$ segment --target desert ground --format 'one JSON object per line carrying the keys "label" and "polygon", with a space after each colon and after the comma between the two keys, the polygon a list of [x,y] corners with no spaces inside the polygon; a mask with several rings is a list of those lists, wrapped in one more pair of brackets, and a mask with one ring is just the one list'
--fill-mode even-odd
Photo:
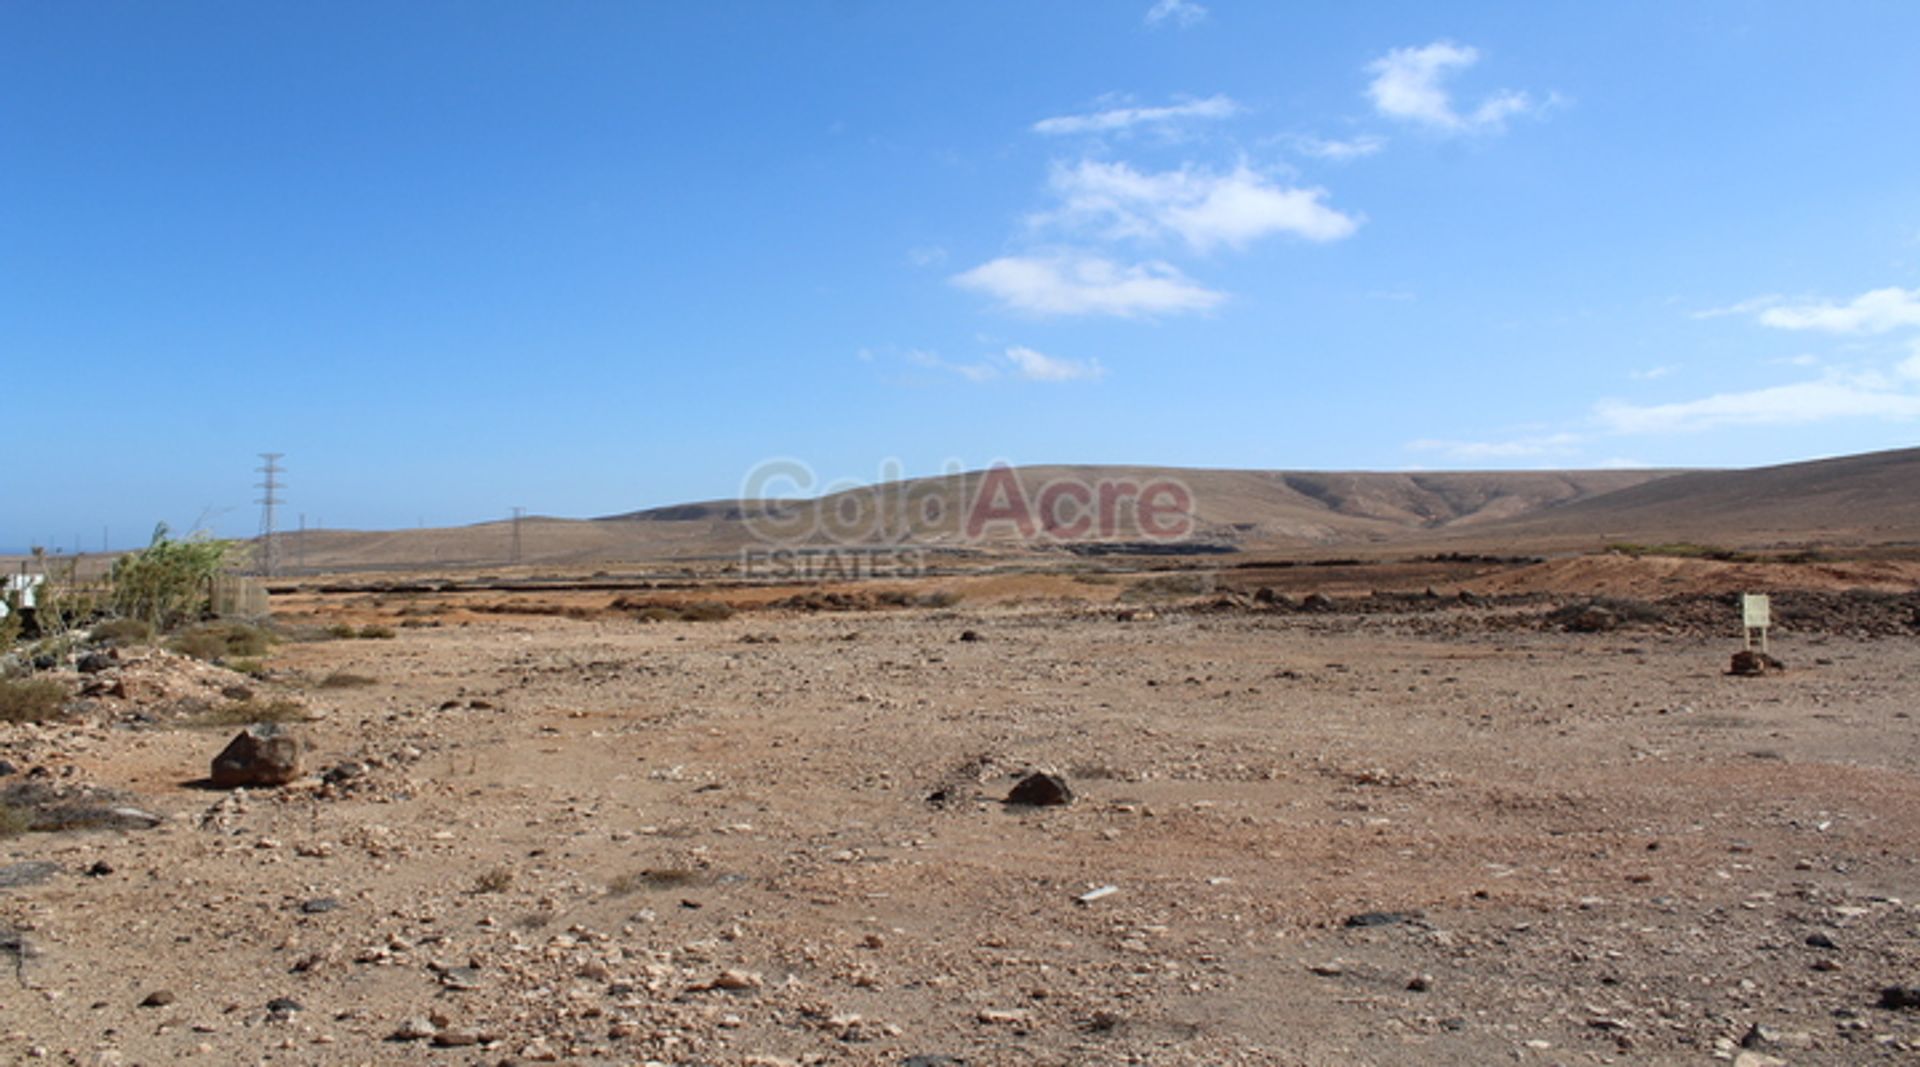
{"label": "desert ground", "polygon": [[[392,591],[391,581],[308,583],[273,598],[281,642],[247,675],[140,646],[65,676],[81,697],[66,722],[0,725],[1,786],[134,812],[115,825],[0,838],[0,1060],[86,1064],[211,1063],[1108,1064],[1897,1063],[1920,1052],[1920,1013],[1881,1005],[1885,987],[1920,984],[1920,659],[1914,564],[1779,567],[1617,558],[1513,566],[1413,564],[1388,575],[1408,592],[1362,594],[1365,567],[1146,576],[1023,574],[925,579],[909,598],[678,583],[649,604],[732,599],[732,617],[683,622],[606,591]],[[285,788],[210,789],[208,762],[237,730],[225,707],[298,706],[304,774]],[[1725,587],[1782,588],[1772,649],[1788,669],[1754,678],[1725,673],[1741,631]],[[1564,628],[1585,584],[1656,594],[1591,633]],[[1009,805],[1011,787],[1035,771],[1063,777],[1071,804]],[[374,624],[393,637],[323,639]]]}

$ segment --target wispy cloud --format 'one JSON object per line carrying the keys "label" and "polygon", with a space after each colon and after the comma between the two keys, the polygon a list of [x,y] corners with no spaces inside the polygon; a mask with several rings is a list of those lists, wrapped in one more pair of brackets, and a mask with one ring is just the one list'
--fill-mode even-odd
{"label": "wispy cloud", "polygon": [[1097,360],[1075,360],[1053,357],[1024,346],[1011,346],[1005,350],[1004,357],[1022,378],[1033,381],[1054,383],[1100,379],[1106,371]]}
{"label": "wispy cloud", "polygon": [[1189,27],[1207,18],[1208,8],[1192,0],[1156,0],[1144,15],[1144,22],[1151,27],[1170,22],[1182,27]]}
{"label": "wispy cloud", "polygon": [[1102,315],[1130,317],[1199,312],[1213,308],[1226,299],[1224,295],[1193,282],[1174,267],[1158,260],[1124,266],[1104,257],[1082,253],[1062,253],[1049,255],[1000,257],[951,278],[953,283],[966,289],[987,294],[1009,309],[1041,315]]}
{"label": "wispy cloud", "polygon": [[1442,40],[1422,47],[1395,49],[1366,68],[1375,76],[1366,91],[1377,111],[1384,116],[1418,124],[1444,133],[1493,132],[1502,129],[1509,118],[1538,112],[1547,106],[1524,92],[1503,89],[1490,94],[1468,111],[1459,110],[1444,82],[1454,74],[1479,62],[1480,52],[1474,48]]}
{"label": "wispy cloud", "polygon": [[1646,405],[1607,401],[1595,406],[1595,419],[1602,430],[1615,434],[1686,433],[1731,426],[1776,426],[1805,424],[1840,419],[1879,419],[1906,420],[1920,418],[1920,391],[1878,375],[1832,376],[1816,380],[1715,394],[1687,401]]}
{"label": "wispy cloud", "polygon": [[1033,217],[1035,223],[1090,230],[1107,239],[1176,237],[1202,253],[1222,244],[1236,248],[1269,234],[1286,233],[1321,243],[1352,235],[1360,221],[1325,204],[1325,189],[1284,187],[1243,165],[1221,175],[1190,166],[1174,171],[1147,174],[1126,164],[1084,160],[1073,166],[1055,165],[1049,184],[1061,201],[1060,208]]}
{"label": "wispy cloud", "polygon": [[1782,303],[1784,298],[1777,294],[1769,294],[1741,301],[1731,305],[1699,310],[1691,313],[1691,318],[1703,320],[1731,316],[1741,316],[1753,314]]}
{"label": "wispy cloud", "polygon": [[1104,376],[1105,368],[1095,359],[1078,360],[1051,356],[1028,347],[1008,346],[1002,353],[973,362],[950,361],[933,352],[917,349],[906,352],[906,359],[917,366],[953,374],[975,383],[986,383],[1005,377],[1028,381],[1053,384],[1097,380]]}
{"label": "wispy cloud", "polygon": [[1789,330],[1810,330],[1842,334],[1877,334],[1905,328],[1920,327],[1920,289],[1907,290],[1895,286],[1868,291],[1846,303],[1819,302],[1794,304],[1782,303],[1767,307],[1759,313],[1759,322],[1770,327]]}
{"label": "wispy cloud", "polygon": [[1628,372],[1630,378],[1640,381],[1652,381],[1668,377],[1677,372],[1681,367],[1676,364],[1669,364],[1640,369],[1635,369]]}
{"label": "wispy cloud", "polygon": [[1195,120],[1215,120],[1230,117],[1241,110],[1240,105],[1227,96],[1216,95],[1208,98],[1155,107],[1118,107],[1085,113],[1051,117],[1040,120],[1031,127],[1034,132],[1045,135],[1057,135],[1114,132],[1145,124],[1165,125]]}
{"label": "wispy cloud", "polygon": [[1437,439],[1420,439],[1408,443],[1408,449],[1419,452],[1437,453],[1456,461],[1470,462],[1490,460],[1504,460],[1574,454],[1585,439],[1582,435],[1568,432],[1544,435],[1526,436],[1500,441],[1480,441]]}
{"label": "wispy cloud", "polygon": [[975,383],[990,381],[998,376],[998,369],[991,364],[985,362],[963,363],[949,361],[930,351],[915,349],[906,352],[906,359],[917,366],[955,374]]}
{"label": "wispy cloud", "polygon": [[1384,149],[1387,143],[1385,138],[1372,135],[1363,135],[1343,140],[1332,140],[1309,136],[1296,137],[1292,143],[1296,149],[1307,156],[1337,162],[1344,162],[1373,155]]}
{"label": "wispy cloud", "polygon": [[923,245],[910,248],[907,253],[907,260],[912,266],[924,268],[938,265],[946,260],[948,255],[947,251],[944,247],[937,245]]}

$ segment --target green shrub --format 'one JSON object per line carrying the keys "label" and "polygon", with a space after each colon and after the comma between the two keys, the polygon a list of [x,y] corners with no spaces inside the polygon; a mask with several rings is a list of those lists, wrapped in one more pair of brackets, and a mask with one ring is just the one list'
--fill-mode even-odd
{"label": "green shrub", "polygon": [[358,637],[364,639],[394,639],[397,632],[390,626],[369,624],[361,628],[358,633]]}
{"label": "green shrub", "polygon": [[53,679],[0,679],[0,721],[13,722],[43,722],[57,716],[68,697],[66,687]]}
{"label": "green shrub", "polygon": [[183,541],[170,539],[166,525],[160,524],[147,548],[117,559],[110,574],[112,607],[118,615],[146,622],[158,630],[166,630],[201,613],[208,604],[211,582],[225,564],[230,544],[198,535]]}

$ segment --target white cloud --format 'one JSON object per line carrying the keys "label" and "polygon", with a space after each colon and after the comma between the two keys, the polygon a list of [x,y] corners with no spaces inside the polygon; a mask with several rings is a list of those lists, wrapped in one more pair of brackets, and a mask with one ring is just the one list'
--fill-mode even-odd
{"label": "white cloud", "polygon": [[1125,317],[1205,311],[1220,304],[1226,296],[1193,282],[1169,264],[1155,261],[1125,266],[1102,257],[1081,253],[1065,253],[1048,255],[1000,257],[951,278],[960,287],[988,294],[1010,309],[1044,315],[1098,314]]}
{"label": "white cloud", "polygon": [[1879,376],[1837,377],[1717,394],[1693,400],[1651,405],[1639,405],[1610,401],[1595,406],[1595,418],[1609,433],[1630,434],[1690,432],[1729,426],[1794,425],[1838,419],[1875,418],[1901,420],[1920,418],[1920,394],[1895,387]]}
{"label": "white cloud", "polygon": [[1668,377],[1680,369],[1679,365],[1662,365],[1648,368],[1629,371],[1629,377],[1635,380],[1650,381]]}
{"label": "white cloud", "polygon": [[944,247],[936,245],[924,245],[910,248],[907,253],[907,260],[912,266],[924,268],[937,265],[945,261],[948,255],[947,251]]}
{"label": "white cloud", "polygon": [[906,357],[909,361],[921,367],[953,373],[977,383],[992,380],[998,376],[998,369],[992,365],[984,362],[968,363],[958,363],[946,360],[931,352],[916,349],[907,352]]}
{"label": "white cloud", "polygon": [[1144,15],[1144,22],[1150,26],[1172,21],[1183,27],[1191,26],[1205,19],[1208,12],[1206,7],[1192,0],[1156,0]]}
{"label": "white cloud", "polygon": [[1240,106],[1228,96],[1216,95],[1208,98],[1157,107],[1127,108],[1113,108],[1089,113],[1050,117],[1036,122],[1032,127],[1033,132],[1050,135],[1113,132],[1144,124],[1165,124],[1200,119],[1220,119],[1230,117],[1240,111]]}
{"label": "white cloud", "polygon": [[1367,91],[1377,111],[1388,117],[1417,123],[1433,129],[1451,133],[1500,130],[1508,118],[1542,109],[1527,93],[1500,89],[1465,114],[1457,109],[1444,81],[1454,73],[1477,64],[1481,54],[1474,48],[1440,41],[1422,47],[1395,49],[1366,68],[1375,75]]}
{"label": "white cloud", "polygon": [[1314,241],[1334,241],[1354,233],[1359,220],[1324,204],[1325,189],[1281,187],[1242,164],[1227,174],[1215,174],[1189,166],[1173,172],[1143,173],[1126,164],[1084,160],[1074,166],[1055,165],[1049,183],[1062,202],[1060,209],[1034,217],[1036,223],[1092,228],[1108,239],[1176,236],[1199,252],[1224,244],[1235,248],[1271,233],[1289,233]]}
{"label": "white cloud", "polygon": [[1584,438],[1577,434],[1563,433],[1524,437],[1502,441],[1472,441],[1437,439],[1423,439],[1410,442],[1407,447],[1415,451],[1440,453],[1453,460],[1468,461],[1511,459],[1570,454],[1577,451]]}
{"label": "white cloud", "polygon": [[1784,304],[1769,307],[1760,313],[1759,322],[1769,327],[1791,330],[1815,330],[1841,334],[1883,333],[1898,329],[1920,326],[1920,289],[1909,290],[1896,287],[1888,287],[1867,292],[1845,304],[1821,303]]}
{"label": "white cloud", "polygon": [[1053,357],[1023,346],[1011,346],[1005,350],[1004,356],[1014,367],[1019,376],[1032,381],[1051,382],[1065,382],[1079,380],[1096,380],[1104,375],[1105,369],[1095,360],[1078,361]]}
{"label": "white cloud", "polygon": [[1920,339],[1916,339],[1911,346],[1912,354],[1904,360],[1895,368],[1895,372],[1904,378],[1920,381]]}
{"label": "white cloud", "polygon": [[1363,135],[1345,140],[1330,140],[1309,136],[1302,136],[1294,140],[1294,146],[1305,155],[1337,162],[1343,162],[1376,154],[1384,148],[1387,142],[1385,138],[1372,135]]}
{"label": "white cloud", "polygon": [[1737,315],[1748,315],[1774,306],[1782,302],[1784,298],[1777,294],[1768,294],[1720,307],[1705,309],[1693,312],[1690,316],[1695,319],[1709,319]]}

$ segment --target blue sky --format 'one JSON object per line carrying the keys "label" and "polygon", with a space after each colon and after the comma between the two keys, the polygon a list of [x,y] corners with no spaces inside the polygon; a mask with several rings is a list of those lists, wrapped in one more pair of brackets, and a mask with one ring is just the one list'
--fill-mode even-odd
{"label": "blue sky", "polygon": [[1354,8],[1225,0],[1076,3],[58,3],[0,3],[0,349],[15,447],[0,472],[0,546],[139,543],[156,520],[252,533],[255,452],[286,452],[287,521],[361,528],[484,521],[517,506],[578,517],[733,494],[756,462],[796,456],[828,480],[1004,461],[1355,469],[1759,464],[1912,444],[1920,419],[1920,85],[1920,7],[1906,3],[1372,4]]}

